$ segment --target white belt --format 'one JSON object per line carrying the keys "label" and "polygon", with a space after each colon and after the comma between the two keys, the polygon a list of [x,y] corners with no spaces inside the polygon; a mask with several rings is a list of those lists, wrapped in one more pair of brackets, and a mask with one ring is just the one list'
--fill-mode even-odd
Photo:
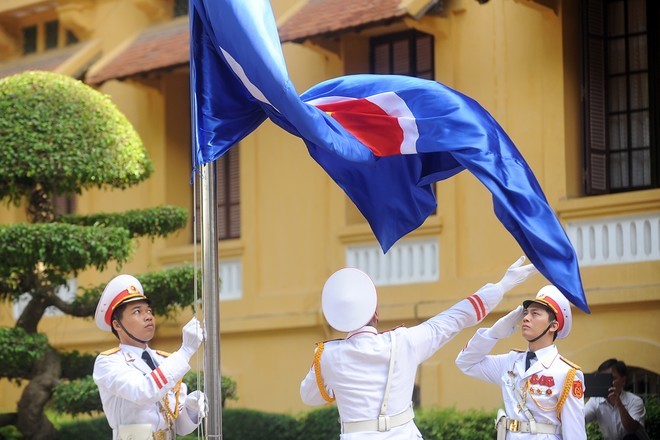
{"label": "white belt", "polygon": [[[531,433],[530,424],[527,422],[514,419],[507,418],[503,418],[497,423],[505,423],[506,430],[510,432],[514,432]],[[561,434],[561,425],[556,425],[540,423],[536,422],[536,434]]]}
{"label": "white belt", "polygon": [[116,436],[117,440],[176,440],[176,435],[173,430],[160,430],[152,432],[152,424],[132,424],[130,425],[120,425],[117,430],[117,434]]}
{"label": "white belt", "polygon": [[414,412],[411,406],[407,408],[407,409],[400,413],[390,416],[379,416],[378,419],[353,422],[341,422],[342,433],[352,433],[368,431],[374,431],[383,432],[391,430],[393,428],[404,425],[414,419]]}

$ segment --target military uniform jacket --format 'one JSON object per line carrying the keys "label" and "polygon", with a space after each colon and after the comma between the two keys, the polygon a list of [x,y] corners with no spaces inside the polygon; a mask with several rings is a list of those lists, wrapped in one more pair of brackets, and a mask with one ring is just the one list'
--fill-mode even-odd
{"label": "military uniform jacket", "polygon": [[[141,359],[142,348],[121,344],[116,348],[99,354],[94,365],[93,378],[98,387],[105,415],[113,431],[113,438],[116,438],[116,431],[120,425],[151,423],[153,431],[168,429],[168,415],[165,404],[169,407],[170,414],[175,413],[175,392],[178,382],[190,368],[184,356],[176,352],[171,355],[146,348],[158,367],[154,371]],[[186,413],[184,405],[187,394],[186,384],[180,383],[178,403],[179,413],[173,426],[177,434],[184,435],[192,432],[198,425],[192,420],[198,418],[195,413],[192,418]]]}
{"label": "military uniform jacket", "polygon": [[[525,351],[512,351],[507,354],[497,355],[487,355],[498,341],[485,335],[486,329],[481,328],[455,360],[457,365],[465,374],[501,386],[505,410],[507,417],[521,421],[529,421],[524,412],[519,406],[518,392],[537,423],[561,425],[561,435],[507,432],[507,439],[520,439],[541,440],[550,439],[581,440],[586,439],[584,412],[584,374],[574,365],[560,356],[555,345],[536,351],[537,361],[525,372]],[[558,415],[557,410],[568,372],[576,368],[574,379],[568,381],[566,398]]]}
{"label": "military uniform jacket", "polygon": [[[366,326],[348,334],[345,339],[326,342],[320,360],[320,370],[324,389],[329,396],[334,396],[342,422],[353,422],[377,419],[383,400],[388,373],[391,353],[391,334],[396,332],[395,362],[390,387],[387,415],[394,415],[410,408],[417,367],[466,327],[476,325],[501,298],[502,294],[497,286],[489,284],[473,295],[443,312],[412,328],[400,327],[380,335],[374,327]],[[374,439],[393,439],[408,440],[422,437],[413,421],[385,432],[371,431],[340,434],[341,440]],[[300,393],[303,401],[309,405],[321,405],[327,402],[322,396],[313,366],[301,383]]]}

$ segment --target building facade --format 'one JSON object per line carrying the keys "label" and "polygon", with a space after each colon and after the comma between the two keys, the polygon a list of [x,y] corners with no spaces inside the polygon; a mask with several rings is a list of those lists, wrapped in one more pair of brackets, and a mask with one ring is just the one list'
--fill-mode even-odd
{"label": "building facade", "polygon": [[[351,73],[394,73],[434,79],[478,100],[502,125],[530,165],[576,249],[591,315],[575,310],[572,336],[558,343],[561,353],[590,372],[608,357],[619,357],[641,374],[636,392],[657,393],[657,375],[660,371],[660,147],[660,46],[658,5],[649,0],[380,0],[272,0],[289,73],[299,93],[322,80]],[[239,400],[228,405],[274,412],[303,412],[298,386],[311,364],[315,342],[340,337],[327,326],[320,309],[320,291],[329,274],[344,266],[361,267],[373,277],[378,287],[381,328],[417,324],[500,277],[522,251],[494,215],[489,192],[467,172],[436,184],[438,209],[426,222],[383,255],[365,220],[340,189],[309,156],[303,142],[267,121],[217,162],[221,284],[221,373],[237,380]],[[108,94],[138,130],[154,163],[155,172],[147,182],[125,191],[90,190],[61,208],[81,213],[120,211],[169,204],[190,209],[189,227],[166,239],[140,241],[134,259],[120,270],[137,274],[198,260],[195,189],[191,183],[188,10],[186,0],[9,0],[0,3],[0,77],[35,68],[72,75]],[[497,408],[501,399],[498,389],[462,375],[453,360],[477,328],[463,332],[419,368],[417,400],[424,407]],[[57,347],[98,352],[114,346],[116,339],[95,329],[94,322],[55,315],[42,320],[41,328]],[[483,325],[489,325],[548,282],[539,276],[509,293]],[[191,315],[185,310],[177,320],[162,321],[154,345],[175,350],[180,343],[180,327]],[[113,267],[104,273],[85,273],[72,282],[73,286],[102,284],[116,274]],[[13,411],[20,389],[1,380],[0,391],[16,400],[5,399],[0,410]],[[26,221],[21,208],[1,207],[1,223]],[[16,305],[1,305],[0,325],[12,325]],[[524,339],[515,337],[497,344],[497,351],[525,347]]]}

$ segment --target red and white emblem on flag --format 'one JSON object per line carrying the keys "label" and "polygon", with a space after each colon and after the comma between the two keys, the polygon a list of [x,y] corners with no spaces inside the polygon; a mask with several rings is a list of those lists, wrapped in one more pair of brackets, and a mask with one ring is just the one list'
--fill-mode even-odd
{"label": "red and white emblem on flag", "polygon": [[318,98],[308,102],[331,116],[349,132],[370,149],[377,156],[386,156],[402,154],[417,154],[416,143],[419,135],[415,118],[407,104],[395,92],[387,92],[363,98],[356,98],[335,96]]}

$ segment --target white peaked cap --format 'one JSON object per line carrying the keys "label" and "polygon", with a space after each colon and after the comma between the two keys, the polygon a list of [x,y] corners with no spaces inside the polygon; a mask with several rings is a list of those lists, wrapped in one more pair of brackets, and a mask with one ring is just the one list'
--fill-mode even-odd
{"label": "white peaked cap", "polygon": [[377,293],[374,283],[366,273],[354,268],[343,268],[331,275],[326,282],[322,291],[322,309],[327,322],[335,329],[342,332],[348,332],[356,330],[369,323],[375,313],[377,304]]}
{"label": "white peaked cap", "polygon": [[552,285],[548,285],[541,288],[538,292],[535,299],[531,300],[527,300],[523,302],[523,306],[527,308],[529,304],[533,302],[541,304],[550,309],[555,313],[559,325],[557,333],[557,338],[566,338],[570,333],[572,325],[572,315],[570,302],[565,297],[559,290],[559,289]]}
{"label": "white peaked cap", "polygon": [[123,274],[115,277],[107,284],[102,294],[96,309],[95,316],[95,321],[100,330],[111,331],[111,325],[112,313],[118,306],[130,302],[142,300],[146,301],[150,304],[152,301],[145,296],[142,285],[134,276]]}

